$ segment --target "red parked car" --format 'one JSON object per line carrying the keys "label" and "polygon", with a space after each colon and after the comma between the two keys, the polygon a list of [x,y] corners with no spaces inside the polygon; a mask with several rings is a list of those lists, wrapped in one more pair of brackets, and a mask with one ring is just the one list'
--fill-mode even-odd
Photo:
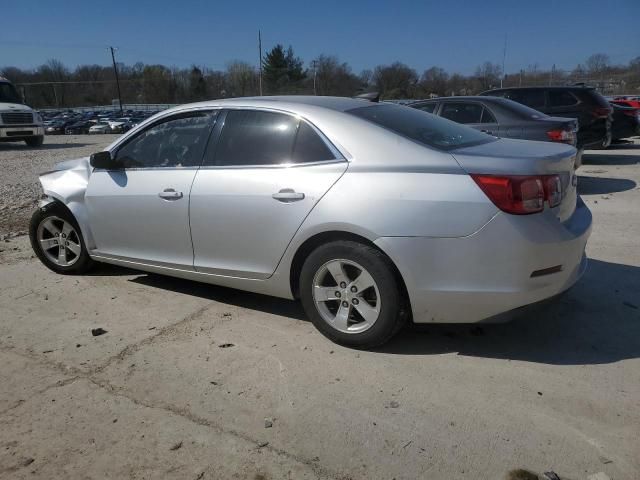
{"label": "red parked car", "polygon": [[611,103],[626,107],[640,108],[640,97],[628,96],[617,96],[619,97],[613,97],[615,98],[609,102]]}

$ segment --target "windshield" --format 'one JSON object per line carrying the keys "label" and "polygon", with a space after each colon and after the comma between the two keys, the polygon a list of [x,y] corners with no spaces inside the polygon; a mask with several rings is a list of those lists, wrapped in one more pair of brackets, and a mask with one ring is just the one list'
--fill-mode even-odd
{"label": "windshield", "polygon": [[23,103],[21,98],[14,86],[10,83],[4,82],[0,82],[0,102],[13,103],[17,103],[21,104]]}
{"label": "windshield", "polygon": [[473,129],[413,108],[388,104],[375,104],[369,106],[352,109],[347,112],[419,143],[442,150],[449,150],[493,141],[495,138]]}

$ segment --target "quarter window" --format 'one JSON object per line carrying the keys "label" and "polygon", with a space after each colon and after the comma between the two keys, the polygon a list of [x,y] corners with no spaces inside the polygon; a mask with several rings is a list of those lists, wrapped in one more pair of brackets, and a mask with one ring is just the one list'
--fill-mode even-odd
{"label": "quarter window", "polygon": [[124,168],[134,168],[191,167],[200,165],[212,125],[212,120],[216,113],[210,112],[200,112],[171,118],[144,131],[118,149],[115,158]]}
{"label": "quarter window", "polygon": [[450,102],[452,103],[445,103],[442,108],[441,116],[450,120],[463,124],[476,123],[480,123],[481,121],[483,107],[480,104],[472,103]]}
{"label": "quarter window", "polygon": [[497,122],[493,114],[489,111],[487,107],[485,106],[482,113],[482,118],[480,123],[497,123]]}
{"label": "quarter window", "polygon": [[323,161],[335,159],[335,156],[328,147],[325,142],[308,123],[304,121],[300,121],[293,151],[292,158],[292,162],[301,163]]}

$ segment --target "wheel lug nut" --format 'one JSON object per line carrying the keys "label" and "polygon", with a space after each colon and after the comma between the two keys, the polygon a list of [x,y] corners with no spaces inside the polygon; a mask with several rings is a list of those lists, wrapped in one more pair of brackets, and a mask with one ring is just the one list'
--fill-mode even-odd
{"label": "wheel lug nut", "polygon": [[346,288],[346,282],[340,282],[340,288],[344,288],[342,289]]}
{"label": "wheel lug nut", "polygon": [[350,306],[349,305],[347,301],[343,301],[342,304],[342,306],[346,308],[346,307]]}
{"label": "wheel lug nut", "polygon": [[354,293],[357,292],[357,288],[356,286],[352,286],[350,290]]}
{"label": "wheel lug nut", "polygon": [[352,302],[354,305],[358,305],[359,304],[359,300],[355,298],[353,300],[352,298]]}
{"label": "wheel lug nut", "polygon": [[335,294],[336,298],[340,298],[341,297],[341,293],[338,291],[336,291]]}

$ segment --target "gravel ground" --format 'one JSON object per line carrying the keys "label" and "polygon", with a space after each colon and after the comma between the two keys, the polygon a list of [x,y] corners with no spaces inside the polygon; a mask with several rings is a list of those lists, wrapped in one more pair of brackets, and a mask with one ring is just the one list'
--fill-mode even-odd
{"label": "gravel ground", "polygon": [[98,151],[113,142],[117,135],[71,135],[67,136],[46,136],[44,145],[39,148],[28,147],[23,143],[0,143],[0,235],[14,236],[27,230],[29,219],[36,205],[41,192],[38,177],[39,173],[49,170],[57,163],[64,160],[86,156]]}

